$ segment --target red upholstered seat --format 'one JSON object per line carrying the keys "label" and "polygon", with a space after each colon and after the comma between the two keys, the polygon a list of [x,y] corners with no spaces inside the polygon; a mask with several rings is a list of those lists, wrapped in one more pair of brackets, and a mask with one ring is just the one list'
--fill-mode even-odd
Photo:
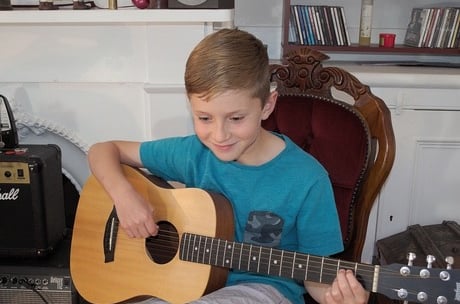
{"label": "red upholstered seat", "polygon": [[356,196],[368,167],[371,150],[370,134],[366,123],[360,114],[349,105],[335,100],[310,96],[280,96],[276,110],[265,123],[265,127],[288,136],[298,145],[319,160],[329,173],[332,183],[340,219],[343,238],[346,243],[350,240],[351,229],[350,214],[356,202]]}
{"label": "red upholstered seat", "polygon": [[[287,55],[284,59],[285,64],[271,64],[272,81],[276,83],[280,95],[274,113],[262,124],[266,128],[286,135],[321,162],[330,175],[340,219],[345,251],[337,256],[350,261],[361,261],[362,250],[366,235],[369,214],[376,198],[393,165],[395,150],[394,137],[389,110],[383,101],[371,93],[369,88],[345,70],[335,67],[323,67],[322,61],[328,58],[325,54],[308,48],[302,48]],[[339,100],[333,96],[334,88],[350,96],[352,102]]]}

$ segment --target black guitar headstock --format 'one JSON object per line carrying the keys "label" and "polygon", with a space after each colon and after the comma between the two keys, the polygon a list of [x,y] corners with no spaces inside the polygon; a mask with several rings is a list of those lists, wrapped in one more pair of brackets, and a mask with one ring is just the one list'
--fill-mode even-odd
{"label": "black guitar headstock", "polygon": [[427,267],[412,266],[412,262],[415,257],[415,254],[408,254],[409,261],[408,265],[398,264],[392,264],[388,266],[380,266],[377,286],[377,292],[386,296],[391,299],[417,303],[437,304],[460,303],[460,271],[452,269],[453,261],[452,257],[446,258],[446,269],[434,268],[430,267],[435,258],[432,256],[427,256]]}

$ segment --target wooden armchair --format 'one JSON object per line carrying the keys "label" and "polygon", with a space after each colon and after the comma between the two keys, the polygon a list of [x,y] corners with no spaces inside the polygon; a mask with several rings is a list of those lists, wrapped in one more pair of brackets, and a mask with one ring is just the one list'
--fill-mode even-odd
{"label": "wooden armchair", "polygon": [[[279,95],[278,102],[274,112],[264,123],[264,128],[285,134],[305,150],[318,159],[329,172],[332,183],[340,220],[345,250],[335,257],[350,261],[361,262],[362,249],[365,241],[369,215],[374,202],[392,167],[395,155],[395,142],[389,110],[383,101],[371,93],[369,88],[348,72],[338,67],[323,67],[322,62],[330,57],[310,48],[301,48],[286,55],[284,59],[285,64],[271,64],[272,82],[276,82]],[[351,103],[337,99],[334,89],[338,92],[342,91],[350,96],[355,101]]]}

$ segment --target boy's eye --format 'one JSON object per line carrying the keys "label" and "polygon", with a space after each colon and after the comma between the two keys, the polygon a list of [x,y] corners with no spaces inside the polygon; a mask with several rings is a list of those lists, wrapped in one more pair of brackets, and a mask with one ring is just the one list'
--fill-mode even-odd
{"label": "boy's eye", "polygon": [[239,121],[243,119],[245,117],[241,116],[234,116],[230,118],[232,121]]}
{"label": "boy's eye", "polygon": [[207,116],[198,116],[198,119],[202,121],[208,121],[211,119]]}

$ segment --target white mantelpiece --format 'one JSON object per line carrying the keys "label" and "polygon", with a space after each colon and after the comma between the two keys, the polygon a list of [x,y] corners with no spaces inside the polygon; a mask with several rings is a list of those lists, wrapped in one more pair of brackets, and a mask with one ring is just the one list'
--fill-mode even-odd
{"label": "white mantelpiece", "polygon": [[127,8],[114,10],[104,9],[78,10],[73,10],[69,9],[65,10],[24,10],[0,11],[0,24],[16,24],[20,25],[41,24],[52,24],[56,25],[73,24],[86,25],[105,24],[150,24],[173,23],[177,24],[196,23],[212,23],[216,22],[233,23],[234,15],[234,10],[184,10],[178,9],[174,10],[156,9],[152,9],[140,10],[136,8]]}

